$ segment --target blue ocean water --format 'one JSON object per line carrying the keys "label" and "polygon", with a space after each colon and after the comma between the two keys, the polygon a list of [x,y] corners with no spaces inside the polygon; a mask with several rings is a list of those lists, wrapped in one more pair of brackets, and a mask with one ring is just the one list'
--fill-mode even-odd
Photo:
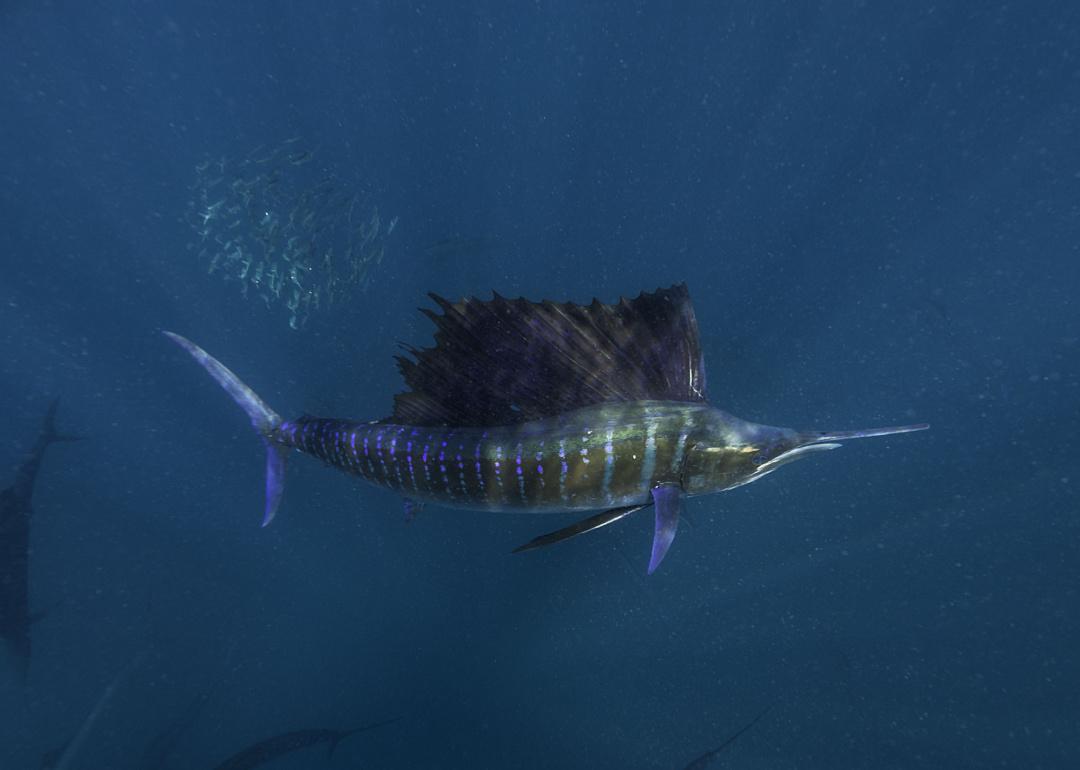
{"label": "blue ocean water", "polygon": [[[1080,766],[1080,311],[1080,6],[1067,2],[576,3],[11,2],[0,7],[0,487],[33,441],[50,398],[61,395],[60,426],[88,440],[49,448],[37,483],[30,556],[33,658],[25,684],[4,664],[0,698],[0,768],[29,768],[77,734],[111,682],[116,685],[65,765],[78,768],[211,768],[255,741],[301,727],[345,728],[400,716],[400,721],[344,741],[329,761],[319,748],[282,757],[273,768],[682,768],[771,705],[770,712],[711,765],[746,768],[1068,768]],[[392,361],[400,343],[430,345],[425,293],[605,301],[687,281],[701,330],[713,403],[742,417],[776,425],[828,429],[927,421],[929,432],[856,442],[729,493],[696,499],[663,568],[645,577],[652,523],[642,515],[549,550],[511,556],[512,547],[574,518],[483,514],[428,507],[406,524],[398,498],[298,456],[290,464],[285,502],[275,525],[261,530],[263,451],[242,414],[160,331],[180,331],[223,359],[278,411],[376,419],[388,414],[401,381]],[[195,168],[209,158],[240,158],[293,136],[398,222],[367,289],[292,331],[281,313],[224,281],[189,249]],[[172,752],[147,758],[150,741],[180,724]]]}

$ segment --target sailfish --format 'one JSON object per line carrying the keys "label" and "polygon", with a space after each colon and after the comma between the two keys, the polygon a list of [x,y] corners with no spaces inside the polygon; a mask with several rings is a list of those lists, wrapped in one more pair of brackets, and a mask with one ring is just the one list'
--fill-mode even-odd
{"label": "sailfish", "polygon": [[30,629],[33,622],[43,617],[44,613],[31,613],[30,608],[29,558],[31,553],[30,530],[33,513],[32,499],[36,480],[46,449],[56,442],[77,441],[79,437],[63,434],[56,429],[55,419],[60,399],[54,399],[48,407],[37,439],[16,470],[14,483],[0,492],[0,639],[4,640],[12,653],[20,679],[25,682],[28,674],[31,657]]}
{"label": "sailfish", "polygon": [[655,572],[674,541],[684,498],[725,491],[758,480],[789,462],[840,446],[839,441],[923,430],[926,424],[841,431],[800,431],[748,422],[708,404],[706,374],[694,309],[685,283],[610,304],[594,301],[587,305],[505,298],[449,300],[429,294],[441,312],[421,309],[436,325],[435,346],[421,349],[405,345],[397,363],[408,389],[396,396],[391,417],[369,422],[307,416],[285,421],[231,371],[199,346],[173,332],[163,332],[191,355],[245,411],[267,449],[264,527],[272,521],[282,498],[287,453],[296,450],[406,497],[406,507],[425,502],[473,510],[543,513],[596,512],[581,521],[528,542],[516,551],[545,546],[605,526],[651,506],[656,518],[648,574]]}

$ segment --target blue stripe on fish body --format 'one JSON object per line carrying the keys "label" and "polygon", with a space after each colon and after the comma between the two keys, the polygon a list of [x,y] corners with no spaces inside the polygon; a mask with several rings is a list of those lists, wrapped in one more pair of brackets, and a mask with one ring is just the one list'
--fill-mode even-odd
{"label": "blue stripe on fish body", "polygon": [[460,486],[463,496],[469,498],[469,488],[465,476],[465,462],[463,458],[464,444],[459,444],[455,457],[458,473],[459,486]]}
{"label": "blue stripe on fish body", "polygon": [[414,460],[412,452],[413,445],[413,441],[409,440],[406,445],[406,454],[408,469],[412,490],[417,491],[417,484],[416,480]]}
{"label": "blue stripe on fish body", "polygon": [[[401,466],[396,455],[397,455],[397,437],[396,435],[391,438],[390,447],[390,461],[395,473],[398,489],[403,488],[403,485],[401,471]],[[404,432],[404,428],[398,431],[399,434]]]}
{"label": "blue stripe on fish body", "polygon": [[446,449],[447,442],[443,439],[440,443],[440,447],[438,455],[438,463],[440,476],[443,484],[443,491],[448,499],[453,500],[454,495],[451,489],[450,483],[447,471],[446,458]]}
{"label": "blue stripe on fish body", "polygon": [[475,440],[474,459],[474,465],[477,489],[481,497],[485,495],[486,487],[483,474],[484,466],[482,451],[484,443],[488,436],[488,432],[486,430],[476,442]]}

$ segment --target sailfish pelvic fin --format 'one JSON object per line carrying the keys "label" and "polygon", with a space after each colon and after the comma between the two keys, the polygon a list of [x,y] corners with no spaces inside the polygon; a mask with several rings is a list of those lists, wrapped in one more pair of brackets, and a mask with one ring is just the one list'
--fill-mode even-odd
{"label": "sailfish pelvic fin", "polygon": [[263,439],[267,450],[266,475],[266,499],[262,526],[268,525],[273,519],[280,504],[283,491],[287,448],[274,441],[273,434],[283,419],[273,410],[229,369],[199,346],[178,334],[166,331],[163,333],[189,353],[232,398],[247,414],[255,430]]}

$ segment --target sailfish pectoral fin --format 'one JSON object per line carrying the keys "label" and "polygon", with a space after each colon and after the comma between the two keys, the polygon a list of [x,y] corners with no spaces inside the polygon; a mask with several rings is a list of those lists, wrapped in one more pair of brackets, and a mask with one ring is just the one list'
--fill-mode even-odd
{"label": "sailfish pectoral fin", "polygon": [[680,502],[682,491],[681,486],[676,483],[661,483],[653,488],[652,495],[656,510],[654,536],[648,574],[653,574],[664,558],[674,539],[678,526]]}
{"label": "sailfish pectoral fin", "polygon": [[554,544],[607,525],[619,520],[630,514],[647,507],[647,505],[642,505],[621,507],[604,511],[556,531],[539,536],[514,549],[513,554]]}

